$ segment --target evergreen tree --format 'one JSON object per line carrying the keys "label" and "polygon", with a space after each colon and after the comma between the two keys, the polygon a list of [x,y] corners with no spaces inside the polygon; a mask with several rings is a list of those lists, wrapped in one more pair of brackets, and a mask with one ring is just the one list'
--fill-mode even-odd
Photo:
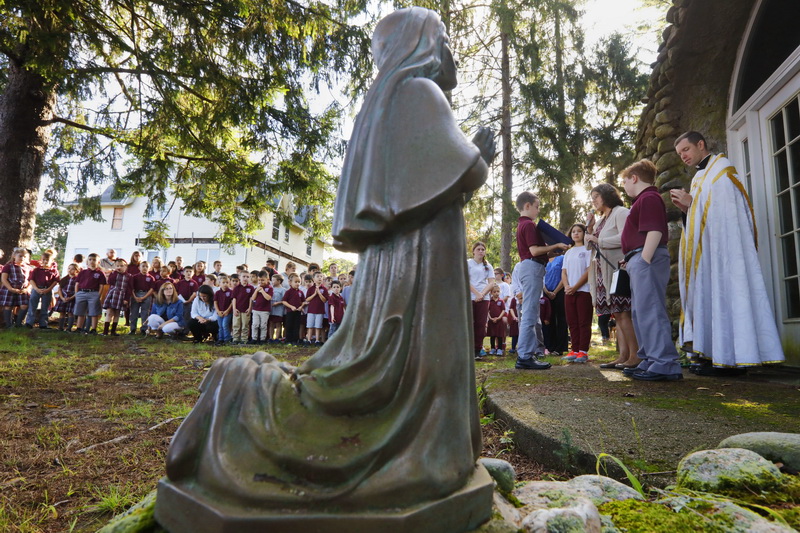
{"label": "evergreen tree", "polygon": [[[0,31],[0,194],[0,210],[6,218],[0,228],[0,249],[31,242],[42,174],[50,180],[44,198],[54,204],[77,195],[83,212],[98,214],[98,200],[87,196],[93,185],[111,181],[119,194],[146,195],[152,207],[163,207],[169,193],[182,200],[187,213],[211,218],[223,229],[218,237],[224,244],[243,240],[260,226],[261,215],[272,208],[271,200],[287,191],[312,206],[330,206],[335,180],[321,161],[340,154],[344,146],[335,140],[340,108],[312,109],[312,94],[322,83],[337,83],[337,73],[347,73],[353,94],[364,88],[371,69],[368,32],[341,22],[366,8],[362,0],[344,0],[332,8],[330,3],[281,0],[265,3],[252,0],[192,2],[172,0],[143,1],[75,0],[6,0]],[[153,240],[164,239],[165,226],[157,221],[150,226]]]}

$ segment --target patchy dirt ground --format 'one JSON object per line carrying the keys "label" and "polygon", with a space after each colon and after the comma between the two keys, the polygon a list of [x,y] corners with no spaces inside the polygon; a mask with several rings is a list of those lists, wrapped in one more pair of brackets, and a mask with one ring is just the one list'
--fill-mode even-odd
{"label": "patchy dirt ground", "polygon": [[[197,388],[207,368],[218,357],[255,351],[254,347],[217,347],[131,336],[109,337],[86,336],[49,331],[18,329],[0,332],[0,532],[91,532],[151,491],[164,471],[164,457],[171,437],[198,397]],[[520,479],[551,479],[564,477],[561,473],[546,470],[514,448],[513,435],[498,421],[486,416],[483,423],[486,456],[503,458],[516,466]],[[276,345],[267,350],[281,359],[297,364],[312,354],[312,349],[292,348]]]}

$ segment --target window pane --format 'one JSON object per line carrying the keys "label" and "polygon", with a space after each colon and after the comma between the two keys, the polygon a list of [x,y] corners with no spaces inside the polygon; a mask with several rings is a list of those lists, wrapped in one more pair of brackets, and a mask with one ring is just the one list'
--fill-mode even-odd
{"label": "window pane", "polygon": [[798,106],[798,100],[795,98],[786,108],[786,120],[787,140],[790,141],[800,135],[800,106]]}
{"label": "window pane", "polygon": [[800,183],[800,140],[793,143],[789,148],[789,154],[791,173],[791,180],[793,184]]}
{"label": "window pane", "polygon": [[789,193],[785,192],[778,197],[780,225],[781,230],[780,233],[784,234],[794,231],[794,226],[792,216],[791,199]]}
{"label": "window pane", "polygon": [[776,151],[783,147],[786,143],[783,126],[783,115],[781,111],[770,121],[771,125],[772,132],[773,138],[773,146],[775,151]]}
{"label": "window pane", "polygon": [[785,281],[785,285],[787,301],[788,318],[795,318],[800,317],[800,283],[798,282],[798,278],[793,278]]}
{"label": "window pane", "polygon": [[290,230],[288,226],[286,226],[284,230],[284,241],[288,243],[290,239]]}
{"label": "window pane", "polygon": [[742,144],[743,148],[745,167],[745,173],[748,174],[750,173],[750,163],[749,144],[748,140],[744,140]]}
{"label": "window pane", "polygon": [[787,153],[785,150],[774,156],[775,164],[776,182],[778,186],[778,193],[789,188],[789,175],[787,157]]}
{"label": "window pane", "polygon": [[784,277],[796,276],[798,272],[797,263],[796,251],[795,234],[793,233],[781,239],[783,251],[784,267]]}

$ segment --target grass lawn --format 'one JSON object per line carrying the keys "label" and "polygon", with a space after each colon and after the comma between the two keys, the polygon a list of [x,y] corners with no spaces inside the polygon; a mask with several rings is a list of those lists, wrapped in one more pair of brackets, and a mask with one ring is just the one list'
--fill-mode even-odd
{"label": "grass lawn", "polygon": [[[152,491],[158,479],[164,475],[164,458],[171,436],[197,400],[199,383],[215,358],[253,352],[257,347],[223,347],[125,335],[114,338],[22,329],[0,330],[0,532],[94,532],[113,516]],[[512,461],[522,479],[556,478],[560,473],[544,471],[539,465],[514,450],[513,435],[491,419],[483,419],[485,454]],[[314,353],[313,349],[271,345],[266,349],[277,357],[295,366]]]}

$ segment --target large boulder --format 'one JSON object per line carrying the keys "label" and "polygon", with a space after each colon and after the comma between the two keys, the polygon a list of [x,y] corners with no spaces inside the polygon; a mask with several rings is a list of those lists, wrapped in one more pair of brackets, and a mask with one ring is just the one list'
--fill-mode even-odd
{"label": "large boulder", "polygon": [[688,455],[681,460],[678,466],[677,483],[678,487],[709,492],[727,492],[741,490],[759,491],[772,489],[781,484],[781,473],[774,464],[753,451],[735,448],[725,448],[695,452]]}
{"label": "large boulder", "polygon": [[612,524],[607,518],[604,522],[596,507],[610,501],[633,499],[642,499],[641,495],[631,488],[610,478],[594,475],[582,475],[565,482],[543,481],[529,483],[515,490],[513,494],[524,507],[517,509],[520,519],[517,523],[524,531],[541,533],[566,531],[575,532],[607,533],[615,530]]}
{"label": "large boulder", "polygon": [[676,512],[685,508],[700,514],[709,520],[709,524],[729,533],[790,533],[794,530],[779,523],[771,521],[754,512],[739,506],[731,502],[714,499],[709,500],[681,495],[674,497],[665,498],[656,502],[671,508]]}
{"label": "large boulder", "polygon": [[751,432],[732,436],[725,439],[719,444],[718,448],[740,448],[752,451],[771,461],[782,463],[789,469],[795,471],[800,471],[800,434],[771,432]]}

